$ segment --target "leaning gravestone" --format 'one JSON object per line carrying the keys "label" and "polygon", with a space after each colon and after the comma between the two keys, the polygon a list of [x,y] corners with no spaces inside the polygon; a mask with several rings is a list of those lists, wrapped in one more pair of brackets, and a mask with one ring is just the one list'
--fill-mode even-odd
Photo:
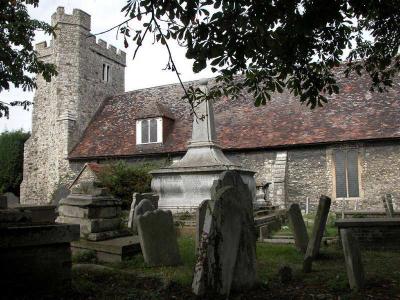
{"label": "leaning gravestone", "polygon": [[181,264],[181,260],[178,247],[177,238],[171,211],[153,210],[155,211],[148,211],[142,215],[139,215],[137,221],[137,225],[140,243],[145,262],[151,266],[172,266]]}
{"label": "leaning gravestone", "polygon": [[393,206],[392,195],[390,194],[386,194],[386,195],[382,197],[382,199],[385,209],[386,213],[388,217],[393,218],[394,216],[394,211]]}
{"label": "leaning gravestone", "polygon": [[290,226],[293,232],[296,247],[304,254],[306,253],[308,242],[309,240],[307,231],[300,208],[299,204],[295,203],[292,203],[288,211],[288,215]]}
{"label": "leaning gravestone", "polygon": [[345,258],[346,267],[350,288],[355,290],[359,290],[363,288],[364,284],[364,271],[361,259],[361,254],[359,245],[357,240],[352,233],[351,229],[340,229],[340,233],[343,250]]}
{"label": "leaning gravestone", "polygon": [[142,199],[139,204],[136,205],[132,214],[132,218],[131,220],[131,215],[130,213],[128,224],[128,228],[131,228],[134,233],[137,234],[137,221],[138,217],[142,215],[148,211],[152,211],[156,209],[155,208],[150,200],[146,199]]}
{"label": "leaning gravestone", "polygon": [[329,211],[331,202],[331,200],[329,197],[322,195],[319,200],[319,203],[316,216],[314,222],[313,232],[312,233],[311,238],[308,244],[303,264],[303,272],[311,272],[312,264],[312,260],[316,258],[319,253],[319,251],[324,232]]}
{"label": "leaning gravestone", "polygon": [[251,193],[246,184],[244,184],[238,172],[232,171],[226,171],[220,175],[220,180],[215,180],[211,190],[211,199],[208,203],[203,224],[202,234],[192,287],[193,291],[196,295],[203,295],[207,293],[215,293],[223,295],[229,295],[231,288],[236,289],[249,288],[253,286],[256,280],[256,265],[255,236]]}

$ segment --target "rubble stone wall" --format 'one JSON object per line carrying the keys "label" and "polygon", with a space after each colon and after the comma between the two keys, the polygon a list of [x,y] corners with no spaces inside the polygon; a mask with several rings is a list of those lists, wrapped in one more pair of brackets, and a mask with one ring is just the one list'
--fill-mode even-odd
{"label": "rubble stone wall", "polygon": [[[63,8],[59,7],[52,17],[52,25],[56,26],[56,37],[47,45],[46,41],[35,46],[42,60],[56,64],[58,75],[49,83],[39,76],[38,81],[38,88],[35,92],[32,122],[32,135],[25,145],[24,160],[23,182],[21,186],[21,203],[39,204],[50,203],[54,192],[58,187],[68,185],[81,169],[71,166],[67,158],[68,154],[79,140],[90,121],[105,99],[110,96],[124,92],[124,74],[126,55],[112,46],[101,40],[96,41],[95,37],[90,35],[90,28],[91,16],[80,10],[74,9],[72,14],[66,14]],[[103,80],[103,64],[110,65],[110,80],[107,82]]]}

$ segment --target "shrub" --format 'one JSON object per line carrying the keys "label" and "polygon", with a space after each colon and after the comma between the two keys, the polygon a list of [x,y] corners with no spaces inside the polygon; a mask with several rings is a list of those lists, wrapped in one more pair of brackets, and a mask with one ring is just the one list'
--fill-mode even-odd
{"label": "shrub", "polygon": [[151,170],[156,168],[156,166],[149,164],[132,165],[128,164],[123,161],[120,161],[115,163],[106,165],[102,168],[98,176],[101,185],[109,189],[112,195],[123,200],[123,208],[125,209],[129,208],[132,201],[132,194],[135,192],[142,193],[151,191],[151,181],[152,177],[149,173]]}
{"label": "shrub", "polygon": [[23,155],[24,145],[25,141],[29,138],[30,134],[19,130],[20,131],[7,132],[7,131],[0,134],[0,193],[11,192],[19,196],[20,189],[20,185],[22,181],[23,173]]}

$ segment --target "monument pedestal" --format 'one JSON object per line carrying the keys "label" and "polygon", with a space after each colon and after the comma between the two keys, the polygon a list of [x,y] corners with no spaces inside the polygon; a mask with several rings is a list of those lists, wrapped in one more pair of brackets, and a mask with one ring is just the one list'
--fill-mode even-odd
{"label": "monument pedestal", "polygon": [[121,201],[109,195],[100,194],[96,195],[84,194],[76,194],[72,193],[66,198],[61,200],[59,204],[59,216],[56,221],[59,223],[76,224],[80,224],[80,237],[92,241],[99,241],[128,235],[127,230],[121,230],[121,220],[120,216],[121,210]]}
{"label": "monument pedestal", "polygon": [[[211,187],[214,181],[218,179],[221,173],[228,170],[233,170],[239,173],[244,183],[247,184],[252,194],[253,203],[255,200],[256,186],[254,178],[255,172],[245,169],[240,166],[233,163],[225,156],[216,142],[216,134],[214,120],[213,106],[211,100],[205,100],[198,105],[195,109],[196,113],[193,122],[192,138],[188,146],[188,150],[184,157],[170,166],[156,170],[151,172],[153,179],[151,184],[152,190],[156,192],[159,196],[159,208],[164,210],[168,209],[174,212],[194,211],[200,204],[204,200],[211,199]],[[204,82],[202,88],[205,94],[207,92],[206,83]]]}

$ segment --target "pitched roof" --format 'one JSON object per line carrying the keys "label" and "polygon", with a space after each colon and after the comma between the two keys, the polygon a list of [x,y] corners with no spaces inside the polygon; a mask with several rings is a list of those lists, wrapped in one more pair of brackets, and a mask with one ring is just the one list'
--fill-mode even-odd
{"label": "pitched roof", "polygon": [[[400,138],[400,82],[396,81],[387,93],[369,92],[370,78],[354,76],[346,79],[341,70],[337,68],[337,79],[340,86],[340,94],[328,97],[329,101],[324,107],[312,110],[301,104],[297,98],[285,91],[281,94],[274,94],[271,101],[264,106],[255,107],[251,96],[244,92],[236,99],[221,98],[215,102],[214,107],[218,142],[223,149],[230,150],[282,147],[344,141],[369,140],[388,138]],[[115,96],[106,100],[102,108],[89,125],[80,141],[69,155],[70,159],[118,156],[132,156],[186,151],[187,142],[191,136],[192,122],[188,104],[181,99],[183,92],[179,83],[133,91]],[[159,107],[155,114],[169,117],[174,120],[163,144],[136,145],[135,121],[139,118],[153,116],[150,107]],[[162,114],[163,108],[168,109],[168,113]]]}
{"label": "pitched roof", "polygon": [[78,174],[73,181],[69,186],[68,188],[71,189],[75,184],[81,176],[82,174],[86,169],[87,168],[91,170],[96,176],[99,174],[103,167],[104,166],[97,163],[86,163]]}

